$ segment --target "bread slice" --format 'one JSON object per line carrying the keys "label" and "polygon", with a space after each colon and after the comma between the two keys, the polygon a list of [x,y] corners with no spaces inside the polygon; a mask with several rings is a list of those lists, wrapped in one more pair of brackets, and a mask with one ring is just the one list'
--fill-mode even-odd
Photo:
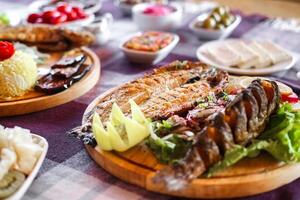
{"label": "bread slice", "polygon": [[236,53],[227,47],[225,43],[223,42],[217,42],[219,43],[215,43],[208,46],[205,52],[202,52],[211,59],[223,66],[225,67],[229,67],[236,66],[240,63],[241,59],[241,57]]}
{"label": "bread slice", "polygon": [[291,56],[283,49],[279,46],[272,42],[268,41],[262,41],[258,43],[270,57],[272,61],[273,64],[276,64],[283,61],[291,59]]}
{"label": "bread slice", "polygon": [[264,68],[270,66],[272,63],[271,57],[268,54],[256,41],[252,41],[254,42],[249,43],[248,47],[260,57],[254,65],[255,68]]}
{"label": "bread slice", "polygon": [[243,41],[237,40],[230,40],[226,42],[226,46],[231,50],[240,56],[241,59],[239,64],[238,65],[239,68],[246,69],[250,68],[255,66],[259,59],[259,56],[246,45]]}

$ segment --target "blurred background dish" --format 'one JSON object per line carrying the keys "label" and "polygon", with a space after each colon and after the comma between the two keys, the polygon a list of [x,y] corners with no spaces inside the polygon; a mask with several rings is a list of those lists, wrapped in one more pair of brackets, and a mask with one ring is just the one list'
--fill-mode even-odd
{"label": "blurred background dish", "polygon": [[109,40],[111,36],[111,26],[114,20],[112,14],[110,13],[106,13],[102,16],[96,17],[92,23],[82,27],[84,29],[94,34],[95,38],[95,43],[98,44],[102,45],[107,43]]}
{"label": "blurred background dish", "polygon": [[241,21],[241,16],[232,14],[229,8],[225,6],[218,6],[208,13],[204,13],[200,15],[189,24],[189,28],[201,39],[212,40],[219,39],[223,39],[229,36],[240,23]]}
{"label": "blurred background dish", "polygon": [[37,1],[33,1],[29,6],[29,10],[35,11],[36,12],[55,7],[59,4],[64,3],[72,4],[72,5],[81,7],[85,12],[90,14],[99,11],[102,5],[102,1],[100,0],[35,0]]}
{"label": "blurred background dish", "polygon": [[297,55],[287,50],[272,42],[263,40],[264,41],[247,40],[231,39],[221,41],[214,41],[206,43],[198,48],[196,55],[197,54],[198,59],[207,64],[214,66],[218,68],[229,72],[233,74],[248,75],[262,75],[271,74],[276,72],[285,71],[293,67],[298,59]]}
{"label": "blurred background dish", "polygon": [[50,7],[48,7],[40,11],[34,13],[30,13],[27,17],[26,19],[26,23],[35,24],[45,24],[61,26],[81,26],[89,24],[94,20],[94,14],[90,14],[86,12],[83,8],[77,5],[73,5],[70,3],[60,3],[60,4]]}
{"label": "blurred background dish", "polygon": [[155,30],[160,31],[170,31],[176,29],[181,25],[182,19],[182,9],[179,5],[174,3],[170,4],[161,4],[147,3],[143,3],[135,6],[134,6],[132,10],[133,14],[133,20],[139,29],[143,31]]}
{"label": "blurred background dish", "polygon": [[134,35],[130,37],[122,43],[120,47],[123,52],[126,56],[131,62],[140,63],[151,64],[155,64],[159,62],[165,58],[172,50],[176,46],[179,41],[179,36],[175,34],[171,33],[163,32],[156,32],[152,31],[152,32],[139,33]]}
{"label": "blurred background dish", "polygon": [[168,0],[116,0],[115,3],[121,10],[122,11],[124,15],[131,15],[132,13],[132,8],[136,5],[142,3],[150,2],[155,3],[164,3],[164,4],[168,3]]}

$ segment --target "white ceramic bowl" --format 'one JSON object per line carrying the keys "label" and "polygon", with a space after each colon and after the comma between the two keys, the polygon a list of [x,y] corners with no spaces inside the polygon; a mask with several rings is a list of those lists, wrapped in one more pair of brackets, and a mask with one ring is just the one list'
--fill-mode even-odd
{"label": "white ceramic bowl", "polygon": [[122,42],[120,47],[126,56],[131,62],[147,64],[155,64],[159,62],[165,58],[172,50],[177,44],[179,41],[179,36],[175,34],[172,34],[174,38],[172,42],[168,45],[159,51],[153,52],[140,51],[126,48],[124,45],[129,39],[135,36],[141,35],[143,33],[138,33],[128,38],[123,42]]}
{"label": "white ceramic bowl", "polygon": [[182,8],[178,5],[174,3],[175,4],[169,4],[169,6],[174,7],[175,11],[166,15],[159,16],[155,16],[142,13],[146,8],[155,4],[149,3],[142,3],[137,5],[136,5],[132,8],[133,20],[136,24],[140,30],[145,31],[153,30],[154,31],[168,31],[173,30],[177,28],[181,25],[182,17]]}
{"label": "white ceramic bowl", "polygon": [[201,39],[210,40],[223,39],[229,36],[233,31],[239,25],[241,21],[241,17],[239,15],[235,15],[235,21],[230,25],[224,29],[222,30],[207,29],[194,26],[198,21],[202,22],[207,18],[209,14],[205,13],[207,14],[204,14],[200,15],[189,24],[189,28]]}

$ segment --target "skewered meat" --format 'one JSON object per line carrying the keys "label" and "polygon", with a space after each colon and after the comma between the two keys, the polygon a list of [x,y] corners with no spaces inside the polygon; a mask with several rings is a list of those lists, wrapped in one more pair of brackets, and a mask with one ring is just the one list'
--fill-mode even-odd
{"label": "skewered meat", "polygon": [[196,178],[202,174],[211,166],[221,160],[227,150],[232,148],[234,144],[246,145],[263,131],[266,124],[271,114],[273,114],[277,109],[279,105],[279,92],[277,84],[273,81],[261,80],[255,80],[250,85],[250,86],[237,96],[230,104],[226,106],[225,110],[212,115],[204,128],[196,134],[192,149],[188,152],[186,156],[180,163],[161,170],[153,180],[158,182],[162,181],[172,190],[180,189],[186,183],[190,180]]}
{"label": "skewered meat", "polygon": [[11,27],[13,26],[7,26],[1,27],[0,32],[0,40],[12,41],[16,41],[36,46],[41,50],[54,51],[60,51],[70,49],[71,47],[75,47],[86,46],[92,44],[94,40],[94,36],[90,33],[85,31],[77,31],[65,28],[55,26],[41,25],[23,25],[19,26]]}
{"label": "skewered meat", "polygon": [[90,113],[97,111],[101,117],[103,121],[107,121],[113,102],[115,102],[121,106],[122,111],[127,115],[129,110],[128,100],[132,99],[140,106],[146,117],[153,119],[165,119],[173,115],[181,115],[192,109],[197,105],[196,101],[200,98],[204,98],[212,93],[218,93],[224,89],[228,82],[228,74],[225,72],[217,70],[199,62],[176,61],[164,67],[155,69],[154,72],[136,80],[128,83],[122,86],[116,90],[106,95],[98,104],[95,110]]}

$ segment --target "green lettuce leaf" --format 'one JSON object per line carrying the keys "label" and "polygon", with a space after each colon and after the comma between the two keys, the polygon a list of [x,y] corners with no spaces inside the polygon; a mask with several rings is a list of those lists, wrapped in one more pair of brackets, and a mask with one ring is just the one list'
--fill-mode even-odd
{"label": "green lettuce leaf", "polygon": [[179,137],[178,135],[174,134],[168,135],[167,137],[161,138],[154,134],[152,134],[149,138],[146,143],[155,155],[159,161],[166,164],[170,163],[174,163],[179,159],[183,158],[188,150],[189,149],[191,148],[191,142]]}
{"label": "green lettuce leaf", "polygon": [[227,167],[231,166],[236,163],[240,160],[246,157],[256,157],[262,151],[266,151],[279,161],[282,161],[288,163],[300,162],[300,112],[292,111],[292,106],[286,103],[281,105],[276,114],[271,117],[266,129],[257,140],[253,140],[251,144],[247,147],[244,147],[237,145],[232,149],[226,152],[223,160],[219,162],[210,168],[207,175],[210,176],[214,173]]}

